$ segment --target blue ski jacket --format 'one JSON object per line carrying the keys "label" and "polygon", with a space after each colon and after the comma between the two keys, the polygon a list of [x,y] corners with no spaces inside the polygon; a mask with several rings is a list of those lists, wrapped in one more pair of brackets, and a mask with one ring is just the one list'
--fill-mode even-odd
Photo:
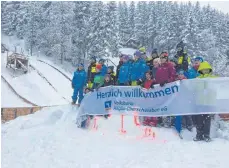
{"label": "blue ski jacket", "polygon": [[102,65],[101,74],[103,76],[105,76],[107,73],[107,66],[106,65]]}
{"label": "blue ski jacket", "polygon": [[150,69],[148,65],[147,67],[147,65],[143,59],[139,59],[135,61],[132,64],[130,73],[131,75],[130,74],[131,81],[137,81],[139,79],[144,79],[145,77],[145,72],[146,72]]}
{"label": "blue ski jacket", "polygon": [[85,70],[78,70],[76,71],[75,71],[73,76],[72,83],[72,87],[75,88],[84,88],[82,87],[86,86],[87,76]]}
{"label": "blue ski jacket", "polygon": [[187,72],[186,71],[184,75],[189,79],[193,79],[198,77],[200,75],[197,70],[192,67],[193,68],[190,68]]}
{"label": "blue ski jacket", "polygon": [[128,62],[122,64],[119,70],[118,83],[121,84],[119,83],[125,84],[129,82],[130,80],[130,72],[131,64],[128,60]]}

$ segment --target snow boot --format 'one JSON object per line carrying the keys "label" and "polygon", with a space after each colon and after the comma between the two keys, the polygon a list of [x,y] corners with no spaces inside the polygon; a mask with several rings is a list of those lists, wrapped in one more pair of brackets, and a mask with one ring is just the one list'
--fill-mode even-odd
{"label": "snow boot", "polygon": [[107,119],[108,119],[109,115],[104,115],[104,118]]}
{"label": "snow boot", "polygon": [[187,128],[191,133],[193,131],[193,127],[191,126],[187,126]]}
{"label": "snow boot", "polygon": [[201,136],[197,136],[192,140],[197,141],[203,141],[205,139]]}
{"label": "snow boot", "polygon": [[208,136],[206,136],[203,138],[205,142],[209,142],[212,141],[210,137]]}

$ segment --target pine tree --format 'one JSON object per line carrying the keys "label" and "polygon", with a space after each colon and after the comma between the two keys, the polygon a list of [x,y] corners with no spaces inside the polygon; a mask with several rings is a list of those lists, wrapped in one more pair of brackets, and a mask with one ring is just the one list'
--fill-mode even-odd
{"label": "pine tree", "polygon": [[105,27],[105,31],[104,33],[106,46],[109,51],[109,56],[117,56],[118,54],[118,43],[119,45],[118,32],[117,15],[117,5],[115,1],[112,1],[106,4],[105,13],[105,22],[106,26]]}
{"label": "pine tree", "polygon": [[128,20],[129,15],[128,14],[128,7],[126,2],[124,1],[123,3],[119,2],[118,8],[119,14],[118,20],[119,26],[119,30],[120,44],[121,46],[125,46],[131,37],[130,34],[130,27],[128,23],[129,23]]}

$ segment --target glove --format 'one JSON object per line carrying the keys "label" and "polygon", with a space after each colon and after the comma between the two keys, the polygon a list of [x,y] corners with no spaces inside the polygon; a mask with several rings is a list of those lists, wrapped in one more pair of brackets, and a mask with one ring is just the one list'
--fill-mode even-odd
{"label": "glove", "polygon": [[129,86],[131,86],[132,82],[130,80],[129,82]]}
{"label": "glove", "polygon": [[167,82],[168,81],[163,81],[165,82],[160,83],[160,86],[163,87]]}
{"label": "glove", "polygon": [[142,84],[142,80],[140,79],[137,80],[137,85],[141,85]]}
{"label": "glove", "polygon": [[149,87],[152,89],[154,89],[154,84],[153,84]]}

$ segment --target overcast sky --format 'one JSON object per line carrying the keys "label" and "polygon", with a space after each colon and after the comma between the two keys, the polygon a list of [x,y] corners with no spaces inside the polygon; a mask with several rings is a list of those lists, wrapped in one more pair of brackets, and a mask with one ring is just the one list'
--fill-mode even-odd
{"label": "overcast sky", "polygon": [[209,5],[208,4],[209,2],[210,6],[219,10],[220,10],[225,13],[229,13],[229,1],[199,1],[201,6]]}

